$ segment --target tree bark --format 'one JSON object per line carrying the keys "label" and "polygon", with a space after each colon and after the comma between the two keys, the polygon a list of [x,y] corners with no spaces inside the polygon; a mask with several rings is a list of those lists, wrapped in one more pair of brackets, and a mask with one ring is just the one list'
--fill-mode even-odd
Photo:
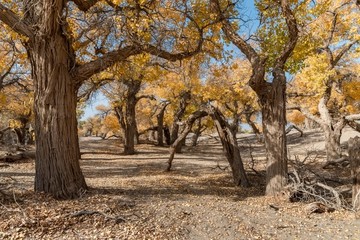
{"label": "tree bark", "polygon": [[288,171],[287,160],[286,135],[285,129],[286,121],[285,93],[286,86],[286,82],[283,80],[274,79],[273,85],[267,89],[268,95],[261,98],[262,118],[264,139],[267,152],[266,183],[266,195],[273,195],[283,190],[287,183],[287,175]]}
{"label": "tree bark", "polygon": [[[105,53],[95,59],[82,64],[76,62],[76,56],[72,47],[72,36],[67,30],[68,26],[65,11],[68,1],[60,0],[29,0],[23,2],[23,9],[16,9],[23,12],[18,15],[0,2],[0,20],[17,33],[28,39],[26,46],[31,64],[35,90],[35,127],[37,148],[35,166],[36,170],[35,179],[35,190],[47,192],[58,198],[72,198],[78,196],[82,189],[87,189],[85,181],[80,169],[79,160],[80,155],[77,132],[76,115],[76,93],[81,84],[92,76],[112,66],[117,62],[125,60],[130,56],[145,52],[172,61],[179,60],[193,56],[201,51],[204,40],[203,36],[204,32],[203,28],[198,28],[198,36],[195,41],[197,42],[196,46],[183,52],[172,53],[150,44],[142,46],[138,44],[121,46]],[[99,0],[73,0],[74,4],[78,7],[80,11],[85,12],[94,6]],[[106,1],[112,7],[111,3]]]}
{"label": "tree bark", "polygon": [[61,26],[59,17],[63,8],[64,1],[42,1],[41,3],[43,10],[39,12],[36,8],[37,4],[29,5],[28,13],[33,20],[37,18],[37,22],[41,22],[40,26],[44,27],[40,34],[29,40],[27,47],[32,68],[32,77],[34,81],[35,89],[35,114],[36,156],[35,167],[36,171],[35,176],[35,191],[50,193],[56,198],[65,199],[77,197],[87,186],[79,165],[80,154],[78,141],[76,111],[77,100],[76,96],[77,90],[74,81],[70,75],[70,71],[74,64],[74,56],[70,57],[72,51],[70,46],[70,42],[66,38]]}

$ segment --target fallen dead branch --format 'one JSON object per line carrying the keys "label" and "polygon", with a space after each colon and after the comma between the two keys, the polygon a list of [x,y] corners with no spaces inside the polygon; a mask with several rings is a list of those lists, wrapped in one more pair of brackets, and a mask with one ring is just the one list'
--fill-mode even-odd
{"label": "fallen dead branch", "polygon": [[344,156],[345,157],[342,157],[338,159],[326,162],[323,166],[322,168],[325,169],[327,169],[331,167],[332,166],[340,166],[345,167],[350,165],[350,163],[348,157]]}
{"label": "fallen dead branch", "polygon": [[[289,192],[289,199],[294,202],[296,201],[309,202],[313,204],[308,206],[304,209],[308,214],[315,213],[319,213],[332,211],[336,209],[342,209],[340,208],[350,209],[342,194],[337,190],[333,187],[325,183],[324,184],[324,180],[332,180],[331,178],[327,178],[323,177],[318,173],[310,168],[306,163],[306,161],[315,161],[316,157],[314,158],[308,155],[302,160],[295,156],[295,161],[292,161],[293,169],[292,173],[289,176],[289,183],[288,188]],[[336,179],[332,181],[342,183]]]}

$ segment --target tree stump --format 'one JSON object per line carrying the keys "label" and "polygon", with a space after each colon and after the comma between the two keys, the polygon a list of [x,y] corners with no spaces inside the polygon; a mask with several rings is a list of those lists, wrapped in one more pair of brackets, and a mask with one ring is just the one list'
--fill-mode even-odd
{"label": "tree stump", "polygon": [[353,184],[352,189],[352,201],[354,210],[359,210],[360,208],[360,156],[360,138],[358,137],[354,137],[356,138],[351,138],[348,143],[349,143],[349,149],[348,147],[349,156],[351,171],[352,180]]}

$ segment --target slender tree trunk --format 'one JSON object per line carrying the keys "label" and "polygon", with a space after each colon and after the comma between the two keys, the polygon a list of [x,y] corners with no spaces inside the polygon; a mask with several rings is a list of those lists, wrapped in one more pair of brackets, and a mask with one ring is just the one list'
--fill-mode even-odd
{"label": "slender tree trunk", "polygon": [[233,122],[231,123],[230,128],[233,132],[235,135],[239,132],[240,128],[239,124],[240,122],[240,116],[238,112],[238,107],[239,109],[238,103],[237,101],[233,101],[233,108],[227,106],[228,110],[232,113]]}
{"label": "slender tree trunk", "polygon": [[287,183],[287,176],[288,172],[287,159],[286,136],[285,128],[286,122],[286,107],[285,105],[286,101],[285,97],[286,87],[285,74],[280,69],[281,73],[274,73],[274,80],[267,90],[268,94],[263,96],[260,100],[261,101],[262,115],[263,131],[265,144],[267,155],[266,195],[273,195],[283,190]]}
{"label": "slender tree trunk", "polygon": [[70,52],[69,45],[61,29],[58,8],[62,9],[62,6],[54,6],[53,6],[50,0],[48,3],[43,3],[44,13],[37,13],[35,7],[31,7],[30,11],[34,16],[41,14],[42,21],[47,21],[52,24],[43,24],[49,28],[41,32],[43,35],[36,36],[28,42],[27,47],[32,67],[32,76],[35,84],[35,132],[36,136],[35,187],[35,191],[49,193],[58,198],[73,198],[78,196],[82,190],[87,188],[79,163],[80,155],[77,131],[76,106],[77,102],[75,81],[70,76],[69,71],[73,66],[73,62],[69,55]]}
{"label": "slender tree trunk", "polygon": [[163,135],[164,137],[164,127],[163,125],[165,112],[166,108],[169,104],[169,102],[165,102],[167,103],[161,103],[163,104],[160,110],[160,111],[156,117],[157,117],[157,125],[158,123],[157,132],[157,144],[160,146],[164,146]]}

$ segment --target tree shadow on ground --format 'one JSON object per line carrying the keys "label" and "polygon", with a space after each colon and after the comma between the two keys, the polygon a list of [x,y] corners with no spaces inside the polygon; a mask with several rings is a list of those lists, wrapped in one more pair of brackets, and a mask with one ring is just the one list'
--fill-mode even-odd
{"label": "tree shadow on ground", "polygon": [[250,197],[262,196],[264,193],[264,180],[258,176],[250,174],[249,177],[254,184],[254,185],[248,188],[236,187],[232,181],[231,176],[223,175],[206,178],[200,178],[197,176],[193,176],[184,178],[177,174],[171,177],[170,173],[168,178],[159,182],[158,184],[154,183],[147,185],[143,184],[140,182],[134,183],[127,187],[95,187],[90,190],[90,193],[99,194],[116,195],[128,198],[146,201],[150,201],[153,199],[171,199],[180,201],[186,199],[190,196],[198,197],[215,196],[223,198],[229,198],[235,201],[240,201]]}

